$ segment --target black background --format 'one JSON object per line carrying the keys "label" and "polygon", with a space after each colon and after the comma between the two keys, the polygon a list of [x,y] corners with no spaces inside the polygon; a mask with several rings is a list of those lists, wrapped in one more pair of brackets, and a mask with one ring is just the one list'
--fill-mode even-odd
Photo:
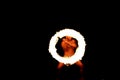
{"label": "black background", "polygon": [[[108,72],[109,76],[115,78],[116,76],[116,72],[120,68],[117,68],[118,64],[119,58],[115,57],[116,54],[118,54],[119,48],[118,40],[119,34],[118,24],[117,24],[119,19],[117,5],[112,2],[112,4],[108,2],[107,3],[103,2],[102,3],[98,2],[94,3],[95,2],[85,2],[85,4],[79,2],[77,3],[73,3],[72,1],[72,4],[58,1],[60,2],[54,3],[55,2],[52,3],[46,2],[43,4],[39,2],[36,4],[27,2],[27,3],[23,2],[14,4],[7,3],[6,2],[4,6],[2,6],[3,9],[1,17],[2,28],[1,31],[2,36],[1,40],[3,40],[2,50],[3,50],[3,58],[2,62],[4,63],[3,66],[6,69],[3,69],[3,75],[6,74],[4,78],[27,79],[36,79],[53,80],[55,75],[56,69],[55,71],[56,62],[50,55],[48,51],[48,47],[49,41],[51,37],[56,31],[61,29],[65,27],[69,27],[74,29],[80,32],[85,37],[87,45],[86,48],[85,57],[84,55],[83,61],[85,65],[85,69],[86,75],[87,80],[103,80],[105,79],[105,70],[109,69],[106,72]],[[108,66],[106,69],[106,65]]]}
{"label": "black background", "polygon": [[[81,6],[81,4],[80,3],[76,4],[75,5],[73,9],[73,4],[63,3],[65,7],[61,8],[63,5],[57,3],[52,8],[52,4],[46,2],[44,6],[43,6],[38,3],[39,5],[26,3],[23,5],[18,5],[18,4],[7,6],[2,6],[5,8],[2,15],[2,21],[3,25],[2,25],[4,29],[1,29],[3,37],[2,39],[6,42],[2,43],[4,44],[3,48],[5,48],[4,52],[5,57],[3,60],[5,65],[5,69],[4,73],[10,75],[9,77],[11,77],[17,79],[23,78],[26,79],[42,79],[49,80],[54,79],[56,62],[54,63],[55,60],[51,57],[48,51],[48,47],[49,41],[51,37],[56,31],[61,29],[65,27],[69,27],[74,29],[80,32],[85,37],[87,45],[85,55],[83,59],[84,65],[85,63],[86,76],[88,80],[104,80],[105,70],[106,64],[111,63],[108,66],[110,73],[111,74],[112,74],[111,70],[115,71],[116,65],[114,65],[114,62],[116,62],[120,60],[114,61],[112,61],[116,58],[111,54],[118,53],[116,50],[120,50],[116,48],[118,44],[116,40],[118,40],[119,32],[116,23],[118,22],[118,12],[117,8],[112,5],[107,5],[103,2],[105,5],[100,4],[100,6],[97,2],[96,4],[91,4],[89,3],[85,5]],[[110,56],[114,57],[114,59],[109,59],[109,55]],[[66,7],[66,4],[70,5]],[[107,61],[105,60],[111,60],[109,61],[105,62]],[[113,66],[115,67],[113,70]]]}
{"label": "black background", "polygon": [[[47,40],[48,44],[51,37],[52,36],[53,36],[55,32],[65,28],[70,28],[74,29],[78,31],[85,37],[86,43],[87,44],[86,47],[85,56],[84,54],[83,60],[82,60],[85,66],[85,76],[86,80],[100,80],[104,79],[104,70],[105,64],[104,66],[105,60],[104,61],[105,53],[105,44],[103,47],[103,45],[106,41],[104,37],[105,37],[104,28],[105,26],[103,20],[101,20],[101,17],[95,17],[91,16],[93,17],[88,16],[84,17],[80,16],[71,16],[67,15],[69,16],[59,16],[49,17],[48,22],[48,26],[50,26],[46,29],[48,29],[48,42]],[[55,77],[56,67],[55,67],[57,63],[57,61],[51,58],[51,55],[47,52],[49,57],[48,58],[48,77],[52,79],[56,78]],[[75,72],[72,73],[75,74]],[[48,48],[48,45],[47,46]]]}
{"label": "black background", "polygon": [[18,72],[20,73],[16,75],[19,76],[21,78],[25,77],[26,78],[41,79],[43,78],[49,80],[54,80],[56,76],[56,69],[57,61],[51,57],[50,53],[48,51],[48,47],[50,38],[55,34],[55,32],[65,28],[70,28],[74,29],[78,31],[85,37],[86,44],[86,49],[85,54],[82,60],[85,66],[85,72],[86,80],[100,80],[104,79],[104,74],[105,60],[104,58],[106,53],[105,52],[105,45],[102,45],[106,43],[106,41],[105,36],[106,38],[105,26],[106,26],[102,16],[92,15],[88,14],[90,15],[66,15],[46,15],[41,17],[41,16],[36,15],[31,17],[27,14],[28,15],[24,15],[24,18],[20,16],[20,20],[18,21],[16,21],[17,27],[15,32],[18,34],[14,34],[16,37],[15,42],[17,43],[14,45],[19,45],[19,47],[16,47],[15,52],[18,52],[18,54],[14,54],[18,57],[15,57],[17,61],[13,60],[18,64],[13,68],[16,68],[16,71],[14,72],[18,73]]}
{"label": "black background", "polygon": [[35,79],[35,78],[39,79],[43,78],[49,80],[54,80],[56,77],[56,69],[57,61],[51,57],[50,53],[48,51],[48,46],[50,38],[55,34],[55,32],[65,28],[70,28],[74,29],[78,31],[85,37],[86,43],[86,49],[85,54],[82,60],[85,66],[85,74],[86,80],[100,80],[104,79],[104,74],[105,60],[104,58],[106,53],[105,52],[106,35],[105,28],[105,23],[101,16],[93,15],[90,16],[86,15],[85,16],[79,15],[48,15],[42,18],[39,17],[39,19],[35,18],[25,18],[28,20],[24,23],[26,24],[19,30],[23,31],[21,32],[20,33],[21,38],[19,38],[20,43],[20,53],[18,57],[19,57],[20,64],[18,64],[20,67],[21,76],[23,76],[27,78],[31,78]]}

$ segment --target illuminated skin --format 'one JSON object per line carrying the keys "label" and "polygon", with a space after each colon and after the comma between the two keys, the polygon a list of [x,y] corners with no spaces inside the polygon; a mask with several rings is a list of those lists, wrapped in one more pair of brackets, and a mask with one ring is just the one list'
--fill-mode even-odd
{"label": "illuminated skin", "polygon": [[[57,33],[51,37],[48,49],[53,58],[57,60],[57,61],[65,64],[66,65],[72,65],[76,63],[76,61],[82,60],[83,55],[84,57],[85,47],[86,45],[84,37],[78,32],[72,29],[62,29],[64,30],[60,30],[59,32],[55,32]],[[77,48],[73,51],[75,51],[73,56],[69,57],[70,58],[67,57],[63,57],[64,53],[64,52],[62,48],[60,45],[61,42],[64,37],[65,39],[65,36],[71,36],[77,43]],[[61,48],[62,50],[60,50]]]}
{"label": "illuminated skin", "polygon": [[[73,38],[69,36],[64,36],[66,37],[62,39],[61,46],[64,52],[64,56],[62,57],[72,57],[70,56],[74,55],[75,51],[77,47],[77,43],[76,42]],[[82,75],[83,71],[83,65],[81,61],[80,60],[75,63],[75,64],[80,67],[80,72]],[[59,69],[61,69],[64,65],[64,63],[59,62],[58,66],[56,67]],[[84,79],[79,79],[82,80]]]}

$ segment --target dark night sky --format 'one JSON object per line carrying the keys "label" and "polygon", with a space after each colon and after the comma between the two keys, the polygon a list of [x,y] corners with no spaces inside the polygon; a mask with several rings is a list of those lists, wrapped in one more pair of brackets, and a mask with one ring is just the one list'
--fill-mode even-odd
{"label": "dark night sky", "polygon": [[[49,2],[42,5],[38,3],[38,5],[34,4],[35,5],[31,4],[30,3],[28,7],[25,3],[25,7],[20,5],[18,5],[19,7],[13,5],[12,7],[6,7],[3,12],[3,17],[2,21],[4,30],[2,29],[1,28],[3,37],[4,41],[5,41],[3,48],[6,47],[4,51],[8,51],[9,52],[4,52],[6,58],[2,59],[6,61],[7,62],[3,63],[8,65],[6,67],[5,65],[6,71],[3,71],[8,74],[12,74],[12,76],[10,77],[16,78],[13,76],[17,76],[17,80],[19,78],[23,79],[43,80],[54,80],[55,77],[57,61],[51,57],[50,53],[48,51],[48,46],[50,38],[55,34],[55,32],[67,27],[70,28],[74,29],[80,32],[85,38],[87,44],[85,54],[82,60],[85,66],[85,74],[87,79],[85,80],[104,80],[105,76],[105,68],[107,64],[108,68],[108,72],[112,75],[118,71],[116,67],[117,67],[119,62],[118,58],[115,57],[115,54],[118,54],[117,49],[119,52],[119,43],[118,45],[119,39],[118,40],[119,34],[119,28],[117,24],[119,19],[117,13],[118,15],[117,4],[114,8],[112,4],[108,5],[103,2],[104,4],[105,5],[101,4],[99,5],[98,3],[94,4],[89,3],[89,2],[84,4],[86,5],[82,5],[79,2],[74,4],[66,3],[62,2],[61,4],[60,1],[58,2],[53,5]],[[111,79],[112,76],[109,75]],[[73,73],[75,73],[74,70]],[[107,62],[105,61],[108,60]]]}
{"label": "dark night sky", "polygon": [[[46,29],[48,30],[47,34],[48,38],[47,40],[48,44],[51,37],[52,36],[53,36],[55,32],[61,30],[59,29],[63,29],[67,27],[67,28],[71,28],[76,30],[78,31],[85,37],[86,43],[87,44],[86,47],[85,56],[84,54],[83,60],[82,60],[85,66],[85,71],[87,79],[88,80],[99,80],[103,79],[104,75],[104,47],[101,47],[104,45],[102,45],[104,40],[104,32],[103,28],[104,24],[103,26],[104,23],[100,20],[94,17],[91,20],[91,17],[83,17],[85,18],[78,16],[55,16],[53,17],[49,17],[48,22],[48,27]],[[54,78],[56,69],[55,68],[55,67],[57,63],[57,61],[51,58],[51,56],[48,51],[48,75],[50,78]],[[102,31],[103,33],[101,33]],[[75,73],[74,71],[73,73]],[[48,48],[48,45],[47,46]]]}
{"label": "dark night sky", "polygon": [[[38,77],[42,74],[41,73],[46,75],[46,77],[41,76],[41,77],[46,78],[47,78],[50,80],[54,80],[55,76],[57,61],[53,59],[48,51],[48,46],[50,38],[55,34],[55,32],[65,28],[70,28],[74,29],[78,31],[85,37],[86,43],[86,49],[85,54],[82,60],[85,66],[85,71],[87,78],[87,80],[99,80],[103,79],[104,75],[104,57],[105,51],[104,53],[105,48],[106,47],[102,45],[105,43],[105,38],[104,40],[105,35],[104,28],[105,26],[101,16],[97,17],[94,14],[94,18],[93,15],[89,16],[84,16],[72,15],[74,16],[68,15],[62,15],[58,16],[48,15],[49,16],[45,16],[41,21],[40,17],[38,18],[30,18],[26,20],[28,20],[22,28],[20,27],[19,29],[23,32],[19,35],[22,35],[20,39],[20,52],[22,53],[19,58],[20,58],[21,61],[20,62],[22,68],[20,70],[24,72],[29,78],[35,78],[33,77],[40,78]],[[23,20],[22,23],[24,22]],[[22,56],[22,61],[21,59]],[[26,26],[28,27],[25,27]]]}
{"label": "dark night sky", "polygon": [[[19,8],[13,5],[13,8],[9,7],[6,7],[10,10],[4,9],[8,12],[2,12],[6,14],[3,17],[2,21],[4,21],[3,25],[4,29],[2,34],[5,34],[4,38],[6,43],[5,47],[10,48],[4,50],[8,52],[4,54],[7,55],[8,54],[8,58],[7,62],[8,62],[6,70],[10,70],[8,74],[14,73],[15,74],[11,77],[17,76],[17,78],[22,78],[37,80],[37,79],[44,80],[54,80],[55,77],[57,61],[51,57],[50,53],[48,51],[48,46],[50,38],[55,34],[55,32],[67,27],[70,28],[74,29],[80,32],[85,38],[87,44],[85,54],[82,60],[85,66],[85,71],[87,80],[104,80],[105,72],[105,67],[107,63],[106,60],[110,60],[110,65],[107,67],[111,67],[109,71],[114,70],[113,67],[115,62],[118,64],[112,57],[112,60],[108,59],[111,54],[113,58],[113,54],[116,53],[118,54],[116,46],[117,45],[119,46],[117,42],[119,36],[118,25],[115,24],[118,22],[118,15],[116,15],[118,10],[114,10],[117,8],[113,8],[113,4],[111,7],[107,6],[105,8],[102,4],[98,5],[98,3],[94,5],[87,3],[90,5],[83,5],[82,7],[80,3],[76,4],[76,8],[73,8],[73,3],[72,5],[68,3],[64,3],[66,7],[60,8],[64,5],[60,4],[60,5],[57,4],[51,8],[52,4],[46,2],[45,5],[40,7],[40,4],[35,6],[35,7],[31,4],[28,6],[22,8],[18,4]],[[68,6],[65,4],[69,4],[71,6]],[[55,7],[58,6],[59,8]]]}

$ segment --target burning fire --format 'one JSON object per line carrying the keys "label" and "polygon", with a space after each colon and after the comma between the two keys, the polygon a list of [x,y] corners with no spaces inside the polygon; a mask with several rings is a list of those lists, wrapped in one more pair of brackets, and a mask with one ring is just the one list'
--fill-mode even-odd
{"label": "burning fire", "polygon": [[[70,64],[71,65],[75,63],[79,60],[82,60],[83,55],[84,57],[85,48],[86,44],[83,36],[78,32],[72,29],[64,29],[62,30],[61,30],[57,32],[56,33],[56,34],[51,37],[49,44],[49,49],[48,49],[53,58],[57,59],[56,60],[65,64]],[[78,46],[74,55],[70,57],[62,57],[59,55],[58,54],[56,51],[58,50],[55,48],[56,43],[58,42],[58,38],[61,38],[65,36],[70,36],[74,38],[78,41]]]}

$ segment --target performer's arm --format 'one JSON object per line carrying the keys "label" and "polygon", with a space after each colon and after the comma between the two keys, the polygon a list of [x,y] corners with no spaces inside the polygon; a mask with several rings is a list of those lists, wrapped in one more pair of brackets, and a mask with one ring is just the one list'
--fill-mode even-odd
{"label": "performer's arm", "polygon": [[77,47],[77,46],[74,40],[70,41],[70,42],[64,39],[64,42],[69,45],[75,48]]}
{"label": "performer's arm", "polygon": [[64,65],[64,63],[59,62],[58,67],[57,65],[57,69],[61,69]]}

